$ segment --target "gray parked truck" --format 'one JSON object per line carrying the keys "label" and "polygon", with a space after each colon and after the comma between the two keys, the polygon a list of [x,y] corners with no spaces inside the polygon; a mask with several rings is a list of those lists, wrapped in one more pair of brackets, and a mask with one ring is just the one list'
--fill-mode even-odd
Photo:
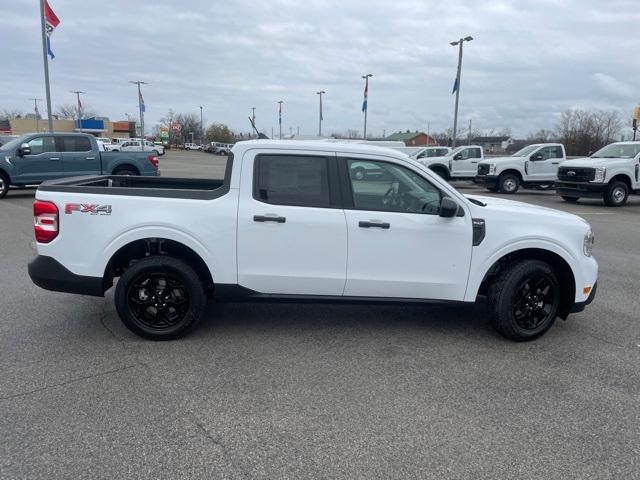
{"label": "gray parked truck", "polygon": [[160,174],[158,167],[158,159],[155,154],[148,152],[110,152],[100,151],[97,141],[93,135],[73,133],[36,133],[20,136],[0,146],[0,199],[6,195],[11,185],[19,186],[36,185],[48,180],[85,175],[133,175],[156,176]]}

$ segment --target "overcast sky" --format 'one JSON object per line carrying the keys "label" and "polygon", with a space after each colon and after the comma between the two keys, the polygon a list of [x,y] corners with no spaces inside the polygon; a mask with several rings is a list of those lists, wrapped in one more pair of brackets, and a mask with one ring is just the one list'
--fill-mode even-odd
{"label": "overcast sky", "polygon": [[[150,83],[144,89],[147,127],[153,124],[169,110],[198,113],[203,104],[206,122],[220,121],[239,131],[248,131],[251,107],[256,107],[257,127],[270,135],[272,126],[277,132],[277,100],[283,100],[283,130],[312,134],[317,132],[318,90],[325,90],[323,132],[343,132],[350,128],[362,131],[363,74],[372,73],[369,92],[368,132],[374,134],[410,129],[441,131],[453,124],[453,86],[458,52],[448,42],[470,34],[475,40],[465,45],[459,118],[464,130],[470,117],[479,129],[510,127],[517,137],[542,128],[553,129],[558,113],[570,107],[617,109],[627,118],[640,98],[637,85],[640,77],[640,2],[636,0],[326,0],[219,0],[145,1],[49,0],[61,22],[51,39],[56,58],[50,62],[53,106],[76,101],[69,90],[85,90],[84,104],[115,121],[137,112],[136,88],[126,81],[140,79]],[[33,111],[28,97],[44,97],[38,0],[4,0],[0,16],[0,107]]]}

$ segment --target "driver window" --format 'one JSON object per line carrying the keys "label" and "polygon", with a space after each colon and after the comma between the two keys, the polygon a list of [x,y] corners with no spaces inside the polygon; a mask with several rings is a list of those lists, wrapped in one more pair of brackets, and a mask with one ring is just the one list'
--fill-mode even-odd
{"label": "driver window", "polygon": [[471,149],[462,149],[461,151],[456,154],[454,158],[457,157],[458,160],[465,160],[469,158],[470,157],[469,150]]}
{"label": "driver window", "polygon": [[31,155],[36,155],[47,152],[55,152],[55,137],[37,137],[28,142],[31,150]]}
{"label": "driver window", "polygon": [[354,206],[355,209],[364,210],[401,212],[406,213],[438,214],[442,195],[438,189],[425,179],[409,169],[392,163],[380,161],[365,161],[349,159],[348,164],[350,175]]}

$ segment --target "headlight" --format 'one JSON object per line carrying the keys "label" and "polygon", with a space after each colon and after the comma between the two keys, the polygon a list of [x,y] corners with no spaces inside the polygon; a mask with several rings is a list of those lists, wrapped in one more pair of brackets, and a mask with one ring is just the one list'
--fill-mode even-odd
{"label": "headlight", "polygon": [[489,164],[489,170],[488,175],[495,175],[496,169],[496,164]]}
{"label": "headlight", "polygon": [[590,257],[591,257],[594,243],[594,235],[591,229],[585,235],[583,245],[583,249],[585,256]]}
{"label": "headlight", "polygon": [[606,168],[604,167],[596,167],[595,170],[595,174],[594,178],[592,182],[602,183],[605,181],[606,173]]}

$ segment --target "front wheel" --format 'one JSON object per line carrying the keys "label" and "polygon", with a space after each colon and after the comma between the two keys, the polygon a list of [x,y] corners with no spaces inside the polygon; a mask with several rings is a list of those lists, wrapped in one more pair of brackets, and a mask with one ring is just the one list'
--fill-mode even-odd
{"label": "front wheel", "polygon": [[624,205],[626,202],[628,197],[629,189],[625,183],[620,181],[614,181],[608,186],[607,190],[604,195],[604,201],[607,206],[614,207],[618,207]]}
{"label": "front wheel", "polygon": [[198,275],[191,266],[179,259],[166,256],[153,256],[142,259],[125,271],[118,281],[115,294],[116,309],[122,321],[129,330],[143,337],[154,340],[166,340],[178,338],[197,325],[203,317],[206,305],[206,294],[204,286]]}
{"label": "front wheel", "polygon": [[513,174],[508,173],[500,176],[498,183],[498,188],[501,193],[513,194],[517,192],[520,186],[520,181],[519,177]]}
{"label": "front wheel", "polygon": [[559,281],[554,271],[549,264],[539,260],[522,260],[499,274],[497,278],[488,290],[487,302],[493,324],[497,331],[505,337],[517,341],[526,341],[535,339],[544,334],[554,323],[560,306],[561,292]]}
{"label": "front wheel", "polygon": [[132,170],[128,169],[122,169],[114,171],[113,175],[128,176],[136,176],[139,174],[138,173]]}
{"label": "front wheel", "polygon": [[0,174],[0,199],[4,198],[7,194],[9,190],[10,184],[10,182],[8,178],[5,174],[1,173]]}

